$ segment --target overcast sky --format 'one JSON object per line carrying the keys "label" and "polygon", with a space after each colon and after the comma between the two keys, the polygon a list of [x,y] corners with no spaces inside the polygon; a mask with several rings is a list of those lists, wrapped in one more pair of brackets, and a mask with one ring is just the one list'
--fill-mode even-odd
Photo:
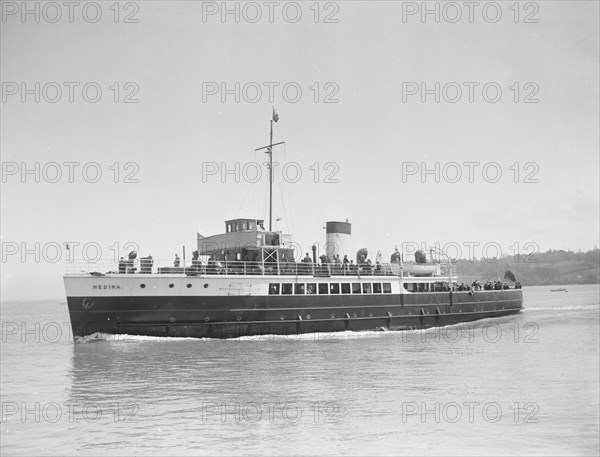
{"label": "overcast sky", "polygon": [[[478,258],[484,246],[500,246],[503,255],[552,249],[589,250],[599,243],[599,14],[597,1],[500,3],[482,2],[471,11],[464,3],[427,3],[434,13],[422,16],[421,2],[280,2],[271,10],[263,2],[251,3],[227,4],[233,12],[222,17],[221,2],[159,1],[127,3],[99,2],[100,9],[83,2],[71,11],[64,4],[26,3],[32,12],[23,15],[21,2],[3,2],[1,27],[2,299],[61,297],[66,254],[53,249],[67,241],[80,243],[72,252],[81,258],[83,244],[98,243],[105,258],[113,258],[115,245],[124,253],[130,241],[139,246],[140,254],[169,259],[185,245],[189,255],[195,248],[196,232],[207,236],[225,231],[224,220],[239,217],[268,218],[266,155],[253,149],[267,145],[273,104],[279,115],[273,140],[287,142],[275,149],[274,216],[281,218],[276,227],[292,234],[305,252],[313,242],[324,243],[325,221],[349,219],[352,224],[352,247],[382,252],[385,259],[401,243],[456,243],[467,258],[469,244]],[[256,180],[255,162],[262,168],[262,179]],[[222,176],[223,165],[232,172]]]}

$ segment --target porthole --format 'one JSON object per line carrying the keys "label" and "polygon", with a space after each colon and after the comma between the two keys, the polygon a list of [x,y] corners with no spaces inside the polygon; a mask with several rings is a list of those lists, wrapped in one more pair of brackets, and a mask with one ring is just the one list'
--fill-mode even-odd
{"label": "porthole", "polygon": [[147,286],[144,284],[140,284],[140,288],[144,288]]}
{"label": "porthole", "polygon": [[331,318],[335,318],[335,314],[333,313],[331,313]]}
{"label": "porthole", "polygon": [[236,319],[238,322],[241,321],[242,317],[241,319],[241,316],[237,316]]}
{"label": "porthole", "polygon": [[188,283],[187,286],[187,288],[191,288],[192,286],[192,284]]}
{"label": "porthole", "polygon": [[369,312],[369,317],[373,317],[373,313],[371,312]]}
{"label": "porthole", "polygon": [[169,319],[171,323],[175,322],[175,318],[174,317],[170,317],[170,319]]}
{"label": "porthole", "polygon": [[209,286],[208,283],[205,283],[203,287],[206,288],[210,287]]}
{"label": "porthole", "polygon": [[281,315],[280,318],[280,320],[284,320],[284,315]]}
{"label": "porthole", "polygon": [[357,313],[353,313],[353,317],[356,318],[357,317]]}
{"label": "porthole", "polygon": [[306,317],[306,319],[311,319],[311,315],[309,314],[307,314]]}
{"label": "porthole", "polygon": [[205,317],[204,320],[205,322],[209,322],[210,318],[209,317]]}
{"label": "porthole", "polygon": [[169,283],[169,288],[173,288],[174,286],[174,285],[172,282],[170,285]]}

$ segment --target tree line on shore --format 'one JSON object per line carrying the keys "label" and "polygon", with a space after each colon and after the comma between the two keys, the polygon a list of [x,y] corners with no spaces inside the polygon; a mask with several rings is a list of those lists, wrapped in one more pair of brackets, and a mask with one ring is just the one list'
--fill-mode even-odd
{"label": "tree line on shore", "polygon": [[510,270],[518,281],[525,285],[564,284],[587,284],[600,283],[600,252],[597,247],[592,250],[585,252],[577,252],[561,250],[551,250],[530,255],[505,256],[500,258],[462,259],[455,261],[460,277],[474,277],[480,280],[503,279],[506,271]]}

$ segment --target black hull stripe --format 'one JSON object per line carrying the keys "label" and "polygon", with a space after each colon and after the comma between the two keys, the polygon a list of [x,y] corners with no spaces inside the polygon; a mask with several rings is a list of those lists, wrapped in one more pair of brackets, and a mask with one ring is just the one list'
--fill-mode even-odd
{"label": "black hull stripe", "polygon": [[100,297],[68,297],[68,306],[74,335],[83,336],[99,332],[137,335],[227,338],[255,335],[348,331],[391,330],[407,330],[445,326],[487,318],[506,316],[522,311],[522,291],[499,292],[452,295],[452,303],[437,303],[441,297],[430,294],[398,295],[382,295],[303,297],[258,296],[198,297],[167,296],[153,297],[108,296]]}
{"label": "black hull stripe", "polygon": [[213,322],[195,321],[179,321],[167,324],[163,321],[146,321],[138,323],[125,323],[119,324],[124,327],[131,326],[151,326],[168,325],[173,327],[177,326],[206,325],[210,326],[219,325],[268,324],[290,324],[309,323],[344,322],[349,320],[353,321],[391,319],[395,320],[400,319],[435,319],[443,317],[453,317],[469,315],[490,314],[515,314],[521,312],[522,308],[507,309],[453,313],[401,315],[383,316],[347,317],[320,319],[292,320],[262,320],[240,321],[217,321]]}

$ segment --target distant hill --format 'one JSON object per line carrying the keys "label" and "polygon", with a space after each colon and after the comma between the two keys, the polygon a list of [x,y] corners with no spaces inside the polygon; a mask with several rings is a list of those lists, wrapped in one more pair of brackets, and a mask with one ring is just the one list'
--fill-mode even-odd
{"label": "distant hill", "polygon": [[537,253],[530,256],[508,256],[498,259],[460,260],[456,261],[460,280],[464,282],[471,282],[476,279],[483,281],[503,278],[507,269],[513,273],[518,281],[525,285],[576,284],[589,284],[600,283],[600,252],[597,248],[586,252],[560,251],[552,250],[542,253]]}

